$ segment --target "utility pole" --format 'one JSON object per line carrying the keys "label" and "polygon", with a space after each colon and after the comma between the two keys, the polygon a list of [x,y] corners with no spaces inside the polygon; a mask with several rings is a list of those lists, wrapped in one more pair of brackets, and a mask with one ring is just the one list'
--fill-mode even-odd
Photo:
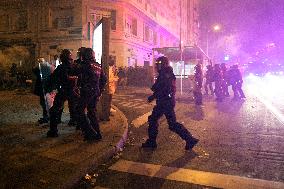
{"label": "utility pole", "polygon": [[[182,0],[180,0],[180,63],[182,63],[182,58],[183,60],[182,53]],[[183,77],[184,67],[181,71],[181,75],[180,82],[181,80],[180,85],[181,85],[180,88],[181,96],[183,92],[183,82],[182,84]]]}

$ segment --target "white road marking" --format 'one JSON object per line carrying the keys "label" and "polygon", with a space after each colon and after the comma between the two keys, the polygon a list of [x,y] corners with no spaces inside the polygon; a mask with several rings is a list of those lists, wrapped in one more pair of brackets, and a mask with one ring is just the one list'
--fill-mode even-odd
{"label": "white road marking", "polygon": [[117,171],[153,177],[182,182],[201,185],[210,187],[214,187],[228,189],[284,189],[284,183],[280,182],[269,181],[265,180],[248,178],[244,177],[207,172],[187,169],[170,167],[159,165],[135,162],[131,161],[124,160],[120,160],[113,165],[109,169]]}
{"label": "white road marking", "polygon": [[151,111],[147,113],[146,113],[132,121],[131,124],[136,128],[138,128],[144,124],[148,121],[148,116],[151,115],[152,111]]}

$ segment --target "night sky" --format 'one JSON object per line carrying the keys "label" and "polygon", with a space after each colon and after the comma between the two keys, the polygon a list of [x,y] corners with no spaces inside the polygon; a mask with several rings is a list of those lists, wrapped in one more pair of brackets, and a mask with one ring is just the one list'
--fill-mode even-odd
{"label": "night sky", "polygon": [[204,42],[204,34],[207,30],[208,26],[211,26],[217,23],[222,25],[223,35],[238,34],[241,45],[242,50],[246,51],[251,53],[256,51],[264,46],[269,43],[273,42],[277,45],[283,48],[284,44],[284,0],[201,0],[201,5],[200,22],[203,35],[202,34],[202,38]]}

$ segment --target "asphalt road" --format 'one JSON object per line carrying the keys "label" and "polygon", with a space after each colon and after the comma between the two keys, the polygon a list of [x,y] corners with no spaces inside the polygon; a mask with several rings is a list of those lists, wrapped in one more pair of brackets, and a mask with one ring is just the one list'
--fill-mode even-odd
{"label": "asphalt road", "polygon": [[[177,120],[185,125],[193,135],[201,140],[193,151],[188,152],[184,150],[185,143],[176,135],[169,130],[165,118],[161,118],[158,139],[158,147],[155,151],[142,149],[141,144],[147,137],[147,117],[155,104],[147,104],[146,100],[150,90],[130,88],[121,90],[114,96],[113,103],[127,115],[130,126],[129,140],[123,152],[115,157],[107,164],[100,167],[95,171],[97,175],[95,184],[97,187],[114,188],[284,188],[284,126],[282,118],[284,105],[282,101],[277,104],[278,100],[284,98],[284,93],[279,94],[277,98],[270,97],[265,88],[269,83],[263,84],[261,79],[249,79],[245,87],[247,98],[244,100],[232,101],[230,97],[221,103],[216,103],[213,97],[204,97],[204,106],[194,106],[191,97],[184,95],[177,103],[176,108]],[[252,93],[251,83],[257,86]]]}

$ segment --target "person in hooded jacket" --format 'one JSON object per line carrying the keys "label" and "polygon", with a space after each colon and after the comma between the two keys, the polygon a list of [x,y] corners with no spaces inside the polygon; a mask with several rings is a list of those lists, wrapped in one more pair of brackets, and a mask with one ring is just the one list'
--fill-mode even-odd
{"label": "person in hooded jacket", "polygon": [[[90,48],[86,48],[84,51],[82,59],[83,59],[81,66],[81,72],[79,80],[80,86],[80,99],[78,105],[78,113],[79,121],[78,119],[79,126],[82,130],[84,135],[84,139],[87,141],[100,140],[102,137],[98,121],[96,114],[96,106],[98,101],[107,82],[107,78],[102,69],[100,64],[95,61],[95,56],[94,51]],[[87,117],[86,117],[84,109],[87,108]],[[89,118],[89,123],[88,121]]]}
{"label": "person in hooded jacket", "polygon": [[151,89],[153,92],[153,94],[147,98],[149,103],[156,99],[156,104],[153,109],[152,113],[148,118],[149,127],[148,128],[148,139],[142,145],[143,148],[148,148],[155,149],[157,146],[156,140],[158,133],[158,120],[165,114],[167,121],[169,125],[169,129],[179,135],[182,139],[186,141],[185,149],[190,150],[196,145],[199,140],[193,137],[187,129],[181,124],[176,121],[176,117],[174,109],[175,105],[175,96],[176,88],[175,84],[176,80],[172,67],[169,66],[169,62],[167,57],[161,55],[156,61],[156,68],[158,72],[158,76],[156,80]]}

